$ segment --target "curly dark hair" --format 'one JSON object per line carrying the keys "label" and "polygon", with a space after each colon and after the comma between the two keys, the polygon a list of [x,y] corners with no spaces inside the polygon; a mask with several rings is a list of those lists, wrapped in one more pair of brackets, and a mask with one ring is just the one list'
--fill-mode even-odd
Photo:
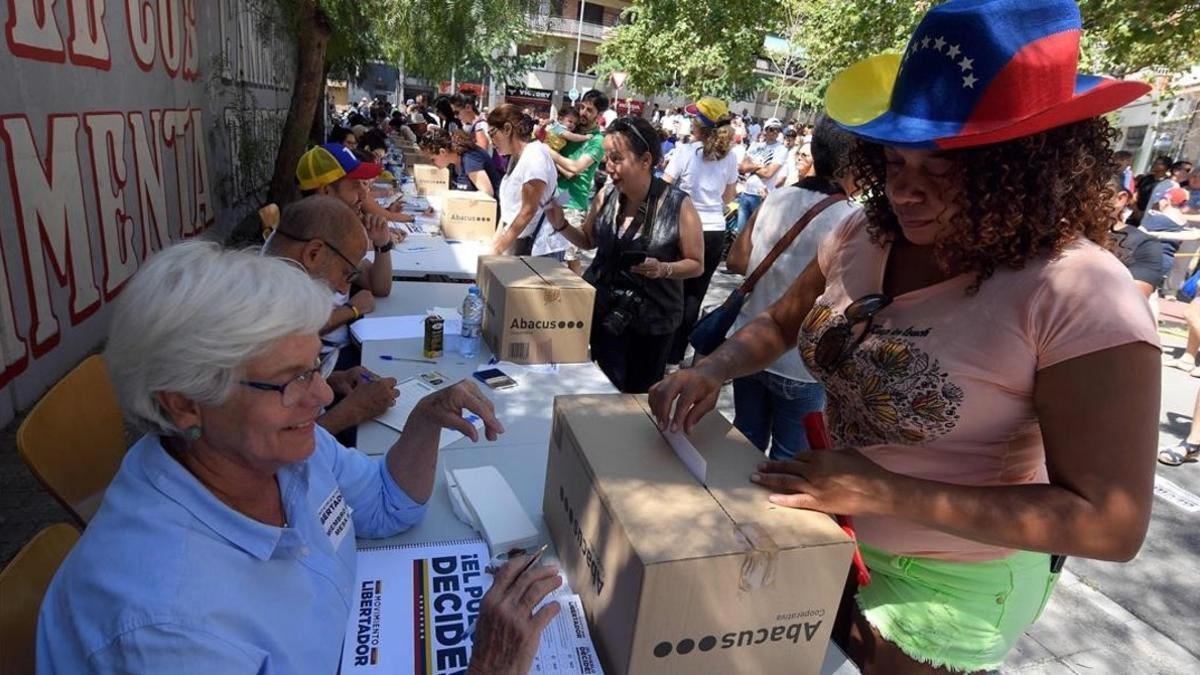
{"label": "curly dark hair", "polygon": [[[1109,183],[1114,167],[1111,147],[1118,134],[1104,118],[1094,118],[1005,142],[948,152],[963,187],[955,199],[960,221],[935,243],[936,260],[944,272],[952,274],[974,273],[977,277],[967,290],[972,296],[999,266],[1020,269],[1035,258],[1058,255],[1078,235],[1109,248],[1110,203],[1113,195]],[[886,195],[886,161],[883,146],[860,140],[850,152],[850,163],[862,192],[871,240],[877,244],[900,234],[901,229]]]}
{"label": "curly dark hair", "polygon": [[418,141],[418,146],[423,152],[434,154],[443,149],[456,154],[462,155],[478,147],[473,138],[459,130],[449,132],[437,127],[430,127]]}

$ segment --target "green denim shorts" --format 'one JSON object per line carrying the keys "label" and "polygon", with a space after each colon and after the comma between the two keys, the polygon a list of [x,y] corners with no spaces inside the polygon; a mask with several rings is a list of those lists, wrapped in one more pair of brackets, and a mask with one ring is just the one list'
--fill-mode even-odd
{"label": "green denim shorts", "polygon": [[997,669],[1020,636],[1039,617],[1049,598],[1059,575],[1049,571],[1049,554],[1021,551],[1001,559],[978,562],[956,562],[917,557],[899,556],[859,543],[862,555],[872,574],[872,583],[859,589],[856,599],[862,614],[880,634],[914,660],[955,671],[968,672]]}

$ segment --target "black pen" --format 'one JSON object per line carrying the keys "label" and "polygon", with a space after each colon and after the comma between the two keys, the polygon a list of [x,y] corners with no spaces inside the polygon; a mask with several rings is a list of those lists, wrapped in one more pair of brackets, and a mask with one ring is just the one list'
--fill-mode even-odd
{"label": "black pen", "polygon": [[530,569],[540,558],[548,548],[549,542],[541,546],[533,555],[530,560],[526,563],[517,575],[517,579]]}

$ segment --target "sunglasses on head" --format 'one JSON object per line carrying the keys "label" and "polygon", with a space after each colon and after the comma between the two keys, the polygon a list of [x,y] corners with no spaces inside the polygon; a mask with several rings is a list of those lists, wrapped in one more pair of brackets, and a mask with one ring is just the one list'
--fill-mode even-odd
{"label": "sunglasses on head", "polygon": [[[857,348],[870,332],[876,315],[892,303],[892,298],[882,294],[870,294],[851,303],[843,312],[844,323],[828,328],[818,341],[815,349],[814,360],[819,367],[826,371],[833,371]],[[854,330],[857,325],[865,322],[865,326],[858,336],[854,337]]]}
{"label": "sunglasses on head", "polygon": [[650,145],[636,126],[625,117],[617,118],[609,128],[618,131],[628,131],[635,135],[645,149],[644,151],[649,151]]}

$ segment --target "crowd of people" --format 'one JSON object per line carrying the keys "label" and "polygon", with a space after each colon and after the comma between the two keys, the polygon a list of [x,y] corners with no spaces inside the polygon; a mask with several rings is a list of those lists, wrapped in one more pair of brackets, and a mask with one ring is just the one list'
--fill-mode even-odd
{"label": "crowd of people", "polygon": [[[490,400],[465,380],[423,399],[386,457],[371,458],[352,449],[354,428],[394,404],[396,382],[363,368],[346,329],[392,291],[392,248],[404,239],[400,204],[382,208],[372,192],[399,144],[415,144],[461,188],[495,196],[499,217],[491,254],[549,256],[576,271],[596,289],[590,346],[593,360],[621,392],[646,393],[662,430],[690,432],[732,380],[736,427],[767,456],[749,480],[768,489],[773,505],[855,516],[861,552],[875,579],[861,588],[848,578],[833,637],[865,673],[975,672],[995,669],[1048,602],[1067,556],[1128,561],[1141,547],[1150,515],[1162,364],[1153,301],[1174,269],[1178,243],[1193,236],[1182,216],[1200,209],[1200,176],[1189,162],[1160,158],[1137,177],[1103,115],[1147,92],[1141,83],[1076,76],[1076,49],[1041,50],[977,88],[960,84],[968,69],[942,51],[964,46],[963,24],[1003,34],[1003,40],[970,35],[973,58],[1003,65],[1014,57],[994,45],[1037,45],[1054,25],[1065,40],[1079,40],[1080,12],[1071,0],[949,1],[927,12],[902,58],[877,56],[841,72],[828,87],[826,113],[808,124],[736,115],[715,96],[647,117],[615,115],[604,92],[592,89],[549,121],[508,103],[484,110],[472,94],[414,98],[401,109],[366,101],[301,158],[295,174],[303,198],[287,206],[259,251],[233,251],[201,240],[177,244],[151,258],[118,299],[104,356],[124,410],[144,435],[129,452],[95,519],[53,581],[37,631],[39,672],[332,672],[353,598],[356,539],[395,535],[421,519],[432,492],[442,427],[480,439],[463,411],[481,417],[488,440],[505,432]],[[476,632],[470,673],[528,673],[539,637],[558,605],[532,610],[559,583],[557,573],[517,558],[496,572]],[[722,263],[748,279],[728,335],[716,349],[687,360],[709,283]],[[1171,363],[1200,378],[1200,304],[1192,301],[1187,351]],[[810,452],[802,420],[823,411],[837,450]],[[1200,421],[1182,446],[1158,452],[1159,462],[1178,464],[1200,458]],[[344,508],[351,526],[332,537],[328,514]],[[1033,77],[1046,96],[1027,96]]]}

